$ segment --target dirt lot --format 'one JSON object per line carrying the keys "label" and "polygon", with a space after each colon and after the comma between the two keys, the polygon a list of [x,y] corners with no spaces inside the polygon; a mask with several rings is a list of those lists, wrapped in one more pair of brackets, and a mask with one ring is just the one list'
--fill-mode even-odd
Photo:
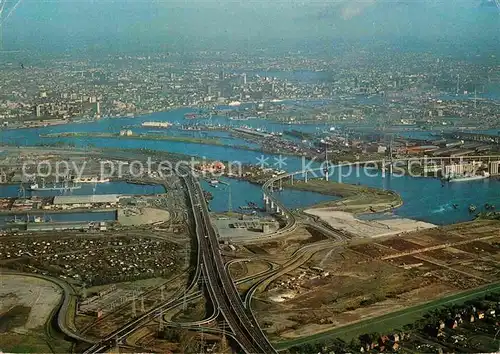
{"label": "dirt lot", "polygon": [[19,323],[19,327],[11,328],[13,330],[23,329],[25,330],[34,329],[43,326],[48,319],[53,309],[59,302],[62,296],[62,292],[59,287],[52,283],[41,279],[25,276],[19,276],[3,274],[0,289],[0,311],[2,317],[12,309],[21,306],[29,309],[24,323]]}
{"label": "dirt lot", "polygon": [[120,209],[118,213],[118,220],[121,225],[128,226],[140,225],[149,224],[153,224],[159,222],[165,222],[169,221],[170,217],[170,212],[165,210],[158,209],[152,208],[142,208],[144,209],[139,209],[137,213],[126,213],[125,209]]}
{"label": "dirt lot", "polygon": [[266,262],[262,261],[250,261],[246,262],[241,262],[233,263],[229,268],[232,279],[238,279],[258,274],[266,271],[270,269],[270,265]]}

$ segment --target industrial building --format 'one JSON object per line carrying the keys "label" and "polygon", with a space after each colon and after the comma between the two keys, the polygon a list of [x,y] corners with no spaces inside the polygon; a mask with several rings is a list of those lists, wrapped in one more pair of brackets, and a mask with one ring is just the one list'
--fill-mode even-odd
{"label": "industrial building", "polygon": [[67,205],[71,206],[91,204],[107,204],[114,205],[119,202],[120,195],[114,194],[108,194],[106,195],[81,195],[59,196],[55,196],[53,202],[54,205],[59,206]]}

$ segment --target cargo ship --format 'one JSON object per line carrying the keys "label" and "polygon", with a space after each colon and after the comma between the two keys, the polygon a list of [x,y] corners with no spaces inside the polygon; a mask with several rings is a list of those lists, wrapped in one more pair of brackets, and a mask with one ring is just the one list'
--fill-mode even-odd
{"label": "cargo ship", "polygon": [[37,183],[36,182],[30,185],[28,189],[30,191],[63,191],[81,189],[81,185],[79,185],[74,183],[70,184],[67,180],[62,184],[58,185],[58,184],[54,182],[52,186],[47,186],[46,187],[45,182],[42,178],[42,184],[41,186]]}

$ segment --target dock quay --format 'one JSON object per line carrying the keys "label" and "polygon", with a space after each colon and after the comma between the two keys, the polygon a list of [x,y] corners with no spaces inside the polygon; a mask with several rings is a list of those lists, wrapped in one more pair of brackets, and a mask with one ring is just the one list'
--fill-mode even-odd
{"label": "dock quay", "polygon": [[453,139],[457,139],[467,141],[474,141],[483,143],[488,144],[495,144],[500,145],[500,135],[495,136],[495,135],[484,134],[468,132],[454,132],[446,135],[453,138]]}

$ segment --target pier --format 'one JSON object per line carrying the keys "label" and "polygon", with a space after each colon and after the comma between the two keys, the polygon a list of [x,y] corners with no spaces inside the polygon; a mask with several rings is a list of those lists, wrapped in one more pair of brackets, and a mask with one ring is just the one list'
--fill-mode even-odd
{"label": "pier", "polygon": [[500,135],[495,136],[495,135],[482,134],[469,132],[457,132],[448,134],[447,135],[452,138],[466,141],[472,141],[484,143],[489,144],[495,144],[500,145]]}

